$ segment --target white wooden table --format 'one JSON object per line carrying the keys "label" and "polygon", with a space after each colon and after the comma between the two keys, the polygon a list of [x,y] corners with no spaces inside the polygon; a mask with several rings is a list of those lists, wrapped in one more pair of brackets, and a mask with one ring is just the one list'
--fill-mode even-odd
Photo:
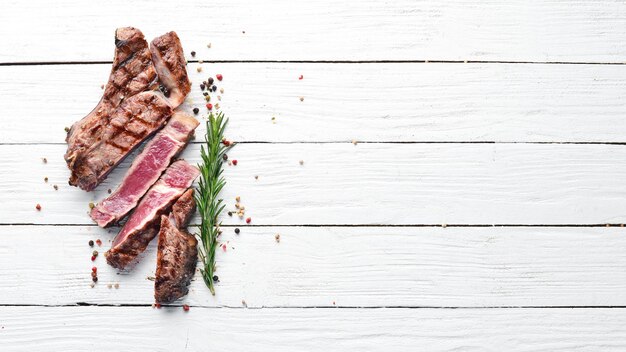
{"label": "white wooden table", "polygon": [[[0,288],[0,350],[5,351],[570,351],[626,351],[626,235],[621,225],[626,220],[626,4],[622,1],[270,1],[170,1],[2,1],[0,13]],[[194,87],[188,106],[200,106],[203,100],[197,85],[211,74],[224,74],[222,108],[231,119],[228,137],[241,143],[230,153],[240,164],[226,169],[227,186],[223,194],[231,208],[239,194],[253,224],[224,216],[226,252],[219,252],[217,296],[212,296],[197,276],[187,297],[173,307],[153,309],[154,243],[134,271],[119,275],[98,256],[99,284],[90,288],[90,240],[103,239],[102,254],[116,232],[98,229],[87,216],[88,203],[98,201],[120,181],[128,161],[94,192],[89,194],[67,185],[68,171],[63,163],[65,128],[89,112],[100,98],[112,60],[114,28],[129,25],[140,28],[148,39],[175,29],[183,42]],[[183,153],[187,160],[198,162],[200,138]]]}

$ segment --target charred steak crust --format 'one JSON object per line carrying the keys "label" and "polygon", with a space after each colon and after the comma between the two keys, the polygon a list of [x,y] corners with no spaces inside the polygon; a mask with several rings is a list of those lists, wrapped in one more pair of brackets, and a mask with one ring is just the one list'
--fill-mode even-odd
{"label": "charred steak crust", "polygon": [[184,296],[188,293],[188,286],[193,276],[197,261],[197,242],[196,238],[185,230],[177,228],[172,222],[169,216],[162,215],[161,220],[158,243],[157,265],[155,283],[155,300],[160,303],[169,303]]}
{"label": "charred steak crust", "polygon": [[111,115],[106,126],[102,126],[100,135],[97,141],[90,146],[74,156],[71,163],[72,169],[69,183],[87,191],[93,190],[98,184],[104,180],[110,171],[147,138],[153,134],[167,122],[172,113],[172,109],[160,93],[149,91],[137,94],[124,101]]}
{"label": "charred steak crust", "polygon": [[189,80],[186,68],[186,62],[180,40],[176,33],[172,31],[156,38],[151,42],[150,49],[155,67],[164,92],[173,108],[175,108],[181,104],[191,89],[191,83]]}
{"label": "charred steak crust", "polygon": [[[104,129],[109,123],[111,114],[117,109],[124,99],[127,99],[143,91],[158,88],[158,79],[148,45],[141,31],[132,27],[118,28],[115,33],[115,39],[116,47],[112,69],[103,96],[98,104],[89,114],[79,121],[73,124],[67,135],[66,140],[68,147],[65,158],[70,170],[74,170],[76,162],[84,151],[100,139]],[[69,184],[76,185],[79,175],[75,175]]]}
{"label": "charred steak crust", "polygon": [[108,264],[118,269],[124,269],[143,252],[158,232],[158,226],[151,226],[134,236],[133,241],[127,241],[118,246],[111,249],[105,253],[105,256]]}
{"label": "charred steak crust", "polygon": [[196,202],[194,196],[194,192],[193,188],[190,188],[175,202],[172,208],[172,216],[174,220],[175,224],[178,228],[186,228],[191,218],[195,212],[196,206]]}

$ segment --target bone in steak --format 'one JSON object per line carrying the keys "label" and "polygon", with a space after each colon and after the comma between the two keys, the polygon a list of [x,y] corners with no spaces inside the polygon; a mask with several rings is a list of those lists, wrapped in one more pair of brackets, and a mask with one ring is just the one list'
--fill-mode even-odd
{"label": "bone in steak", "polygon": [[173,111],[161,93],[148,91],[133,96],[123,102],[110,117],[108,124],[102,128],[102,132],[98,140],[75,157],[72,162],[73,166],[70,184],[77,185],[82,189],[88,191],[93,190],[98,184],[104,180],[110,171],[138,146],[167,122]]}
{"label": "bone in steak", "polygon": [[155,135],[133,162],[120,185],[110,196],[99,203],[90,213],[92,219],[101,227],[106,227],[120,220],[134,208],[151,185],[155,183],[174,157],[184,149],[199,123],[194,117],[182,112],[176,112],[169,121],[167,125]]}
{"label": "bone in steak", "polygon": [[[65,158],[70,170],[74,170],[76,162],[81,160],[81,155],[96,142],[100,140],[102,132],[109,122],[113,113],[123,101],[145,90],[156,89],[158,85],[156,71],[151,58],[151,54],[144,36],[140,30],[131,27],[117,28],[115,35],[115,52],[112,69],[103,95],[99,103],[89,114],[79,121],[73,124],[66,138],[68,147]],[[69,184],[77,185],[81,175],[73,174]]]}
{"label": "bone in steak", "polygon": [[162,176],[148,191],[114,240],[111,248],[105,255],[109,264],[119,269],[123,269],[144,250],[152,239],[156,236],[161,215],[167,213],[173,204],[192,184],[194,180],[199,174],[199,170],[182,159],[171,164]]}
{"label": "bone in steak", "polygon": [[155,300],[160,303],[169,303],[184,296],[188,293],[188,285],[193,276],[197,261],[197,240],[184,229],[188,220],[193,214],[195,210],[195,202],[193,196],[193,189],[189,189],[174,205],[170,216],[161,215],[161,221],[158,242],[157,265],[155,281]]}
{"label": "bone in steak", "polygon": [[186,61],[184,57],[182,46],[176,33],[172,31],[154,39],[151,43],[150,50],[152,54],[152,58],[162,86],[162,89],[170,104],[174,108],[178,107],[184,100],[191,88],[186,69]]}

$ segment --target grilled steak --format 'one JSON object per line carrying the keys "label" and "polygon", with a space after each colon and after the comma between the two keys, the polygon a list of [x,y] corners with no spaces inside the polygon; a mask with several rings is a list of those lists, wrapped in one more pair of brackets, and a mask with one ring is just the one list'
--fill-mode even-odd
{"label": "grilled steak", "polygon": [[184,149],[193,133],[199,122],[193,117],[181,112],[176,112],[164,128],[156,134],[154,138],[148,143],[140,154],[136,157],[119,187],[110,196],[99,203],[90,213],[92,219],[101,227],[106,227],[120,220],[134,208],[145,193],[157,180],[175,156]]}
{"label": "grilled steak", "polygon": [[191,88],[186,69],[186,61],[184,57],[183,50],[179,38],[176,33],[172,31],[154,39],[151,43],[150,50],[152,54],[152,58],[162,86],[161,88],[173,108],[178,107],[184,100]]}
{"label": "grilled steak", "polygon": [[187,294],[188,290],[187,286],[193,276],[197,260],[197,240],[184,229],[195,211],[195,201],[193,195],[193,189],[189,189],[176,201],[169,216],[161,215],[161,221],[158,242],[157,265],[155,284],[155,298],[158,303],[169,303]]}
{"label": "grilled steak", "polygon": [[161,177],[148,191],[114,240],[111,249],[105,255],[109,264],[119,269],[123,269],[144,250],[152,239],[156,236],[161,215],[168,213],[174,203],[192,184],[194,180],[199,174],[197,167],[192,166],[182,159],[171,164]]}
{"label": "grilled steak", "polygon": [[146,139],[164,125],[172,114],[172,110],[161,94],[149,91],[137,94],[124,101],[111,115],[108,124],[102,127],[98,140],[75,156],[72,162],[72,173],[70,179],[70,184],[79,186],[83,190],[89,191],[94,189],[99,183],[105,179],[109,172]]}
{"label": "grilled steak", "polygon": [[155,278],[155,300],[160,303],[169,303],[184,296],[188,293],[188,285],[194,274],[197,261],[197,241],[195,237],[183,229],[180,229],[175,226],[173,216],[168,217],[163,215],[161,220],[158,243],[157,266]]}
{"label": "grilled steak", "polygon": [[[111,119],[112,115],[123,101],[145,90],[154,89],[158,86],[156,71],[151,58],[151,54],[144,36],[138,29],[130,27],[118,28],[115,33],[115,43],[116,47],[112,69],[103,96],[97,106],[84,118],[73,124],[67,136],[68,149],[64,157],[70,170],[74,170],[76,161],[81,159],[81,155],[95,143],[101,140],[101,135]],[[81,174],[73,174],[69,184],[77,185]]]}
{"label": "grilled steak", "polygon": [[189,189],[175,202],[172,208],[172,216],[173,216],[175,225],[179,228],[186,228],[191,218],[195,212],[196,206],[196,202],[194,198],[194,189]]}

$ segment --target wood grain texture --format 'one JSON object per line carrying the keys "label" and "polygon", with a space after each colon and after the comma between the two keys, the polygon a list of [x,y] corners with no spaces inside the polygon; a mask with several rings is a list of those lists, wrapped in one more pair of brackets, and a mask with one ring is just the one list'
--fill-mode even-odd
{"label": "wood grain texture", "polygon": [[164,308],[160,310],[144,307],[2,307],[0,335],[3,341],[3,350],[8,352],[33,351],[45,346],[46,350],[65,351],[107,351],[124,350],[132,346],[133,351],[229,351],[415,351],[417,346],[419,350],[432,351],[555,351],[623,351],[626,347],[626,316],[621,309],[462,309],[458,310],[424,309],[308,309],[304,310],[282,309],[191,309],[188,313],[179,308]]}
{"label": "wood grain texture", "polygon": [[[198,64],[189,64],[189,71],[194,87],[186,107],[199,106],[204,116],[206,109],[198,84],[219,72],[226,78],[218,85],[225,90],[220,102],[213,93],[213,104],[218,103],[231,119],[230,137],[238,141],[292,142],[297,141],[427,141],[626,142],[626,66],[581,65],[457,64],[202,64],[203,72],[197,73]],[[111,65],[89,65],[0,67],[0,119],[4,122],[0,134],[0,143],[63,143],[65,136],[64,127],[69,126],[92,110],[102,95],[100,85],[106,81]]]}
{"label": "wood grain texture", "polygon": [[[620,145],[526,144],[288,144],[253,144],[239,144],[229,152],[230,159],[238,159],[238,165],[225,168],[227,183],[223,193],[228,209],[234,210],[235,196],[240,196],[253,225],[346,224],[528,224],[598,224],[626,222],[626,192],[622,178],[626,171],[626,148]],[[128,161],[118,168],[93,192],[88,193],[67,185],[68,170],[63,159],[64,145],[1,145],[0,150],[0,192],[4,200],[0,204],[0,223],[71,224],[93,224],[87,213],[89,202],[96,202],[107,196],[106,189],[117,186],[128,166]],[[198,162],[200,144],[189,145],[182,156],[193,164]],[[241,218],[223,215],[224,224],[244,224]],[[34,209],[38,202],[43,208],[41,212]],[[53,190],[52,184],[59,184],[59,191]],[[47,157],[48,163],[42,163],[41,157]]]}
{"label": "wood grain texture", "polygon": [[183,5],[165,2],[141,1],[112,1],[95,3],[85,6],[79,1],[56,1],[33,0],[26,2],[10,1],[0,16],[0,33],[7,49],[0,52],[0,62],[71,61],[111,60],[113,49],[113,35],[115,27],[131,25],[142,29],[149,40],[169,30],[177,30],[189,58],[189,52],[196,49],[199,58],[207,60],[481,60],[626,62],[626,17],[626,5],[620,1],[539,1],[531,3],[522,0],[508,1],[392,1],[365,0],[359,1],[298,1],[286,0],[259,2],[241,0],[187,1]]}
{"label": "wood grain texture", "polygon": [[[265,227],[242,228],[239,236],[231,228],[225,228],[220,241],[227,247],[218,251],[216,297],[212,296],[198,273],[191,285],[189,295],[181,303],[209,307],[241,307],[244,299],[249,307],[380,307],[399,306],[422,307],[567,306],[626,306],[626,281],[619,279],[626,270],[626,240],[623,228],[441,228]],[[33,305],[70,305],[84,302],[94,304],[153,304],[153,281],[146,279],[154,276],[156,261],[156,240],[151,244],[139,264],[130,271],[120,273],[107,265],[102,255],[92,262],[88,240],[101,239],[104,243],[95,249],[102,253],[107,250],[114,235],[93,227],[67,226],[0,226],[0,305],[24,304]],[[98,285],[90,288],[92,265],[98,266]],[[120,289],[106,286],[118,282]],[[280,243],[275,240],[275,233],[280,233]]]}

